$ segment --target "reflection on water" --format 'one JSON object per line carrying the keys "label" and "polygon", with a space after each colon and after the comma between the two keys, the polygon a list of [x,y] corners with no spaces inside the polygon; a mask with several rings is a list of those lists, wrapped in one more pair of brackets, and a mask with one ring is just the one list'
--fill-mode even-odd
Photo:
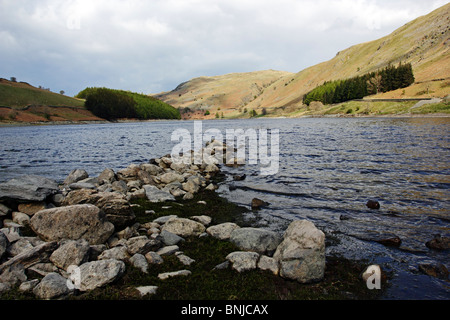
{"label": "reflection on water", "polygon": [[[309,219],[337,241],[328,247],[328,254],[339,254],[354,258],[363,258],[392,271],[395,276],[386,298],[417,299],[448,299],[450,295],[445,282],[421,274],[417,269],[420,263],[442,263],[450,268],[448,253],[431,251],[424,244],[436,234],[449,235],[450,161],[449,118],[323,118],[319,119],[276,119],[203,121],[203,131],[209,128],[228,129],[280,129],[280,161],[278,174],[271,176],[260,176],[258,165],[249,165],[239,168],[222,168],[231,174],[247,173],[244,181],[226,181],[218,191],[233,201],[248,207],[253,196],[271,203],[269,207],[249,215],[249,219],[255,219],[260,226],[282,232],[292,219]],[[0,147],[0,182],[21,174],[30,173],[39,174],[62,181],[73,168],[85,168],[91,176],[98,175],[106,166],[118,170],[132,163],[141,163],[168,153],[177,142],[170,142],[171,132],[180,127],[193,131],[193,121],[160,121],[140,123],[28,127],[1,127],[2,143]],[[372,240],[395,236],[402,238],[401,248],[388,248]],[[381,204],[380,210],[370,210],[365,205],[368,199],[377,199]],[[236,188],[229,189],[229,184],[234,184]]]}

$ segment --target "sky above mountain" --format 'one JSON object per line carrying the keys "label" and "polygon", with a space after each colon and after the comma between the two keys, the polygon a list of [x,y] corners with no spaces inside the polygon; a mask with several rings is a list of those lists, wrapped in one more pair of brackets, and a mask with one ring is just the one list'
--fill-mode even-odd
{"label": "sky above mountain", "polygon": [[102,86],[145,93],[156,93],[172,90],[180,83],[199,76],[210,76],[236,72],[246,72],[270,69],[298,72],[307,67],[332,58],[337,52],[355,44],[373,40],[385,36],[406,23],[446,4],[446,0],[282,0],[108,0],[75,0],[71,1],[49,0],[0,0],[0,77],[7,78],[13,77],[36,86],[40,85],[55,92],[62,90],[72,97],[87,86]]}

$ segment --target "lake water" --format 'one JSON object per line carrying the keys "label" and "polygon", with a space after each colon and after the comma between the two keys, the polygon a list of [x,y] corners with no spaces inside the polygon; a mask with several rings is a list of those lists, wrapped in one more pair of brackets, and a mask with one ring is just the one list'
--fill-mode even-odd
{"label": "lake water", "polygon": [[[420,263],[441,263],[450,268],[449,254],[428,249],[424,244],[436,234],[450,236],[450,118],[425,118],[311,118],[289,119],[214,120],[202,122],[203,129],[216,128],[225,133],[225,129],[278,129],[280,158],[278,174],[262,177],[259,165],[247,165],[237,168],[222,167],[229,175],[218,191],[233,202],[249,207],[252,198],[256,197],[271,203],[268,207],[256,212],[251,212],[248,217],[259,226],[281,232],[295,219],[309,219],[334,240],[327,248],[327,255],[337,254],[350,258],[366,259],[369,264],[378,264],[393,276],[384,299],[450,299],[450,287],[448,282],[422,274],[418,269]],[[121,169],[132,163],[138,164],[169,153],[178,142],[171,142],[171,133],[179,127],[194,131],[194,121],[159,121],[151,122],[75,125],[0,127],[0,182],[24,174],[37,174],[62,181],[72,169],[83,168],[93,177],[106,168]],[[399,236],[403,242],[399,248],[388,247],[371,240]],[[378,210],[367,209],[366,202],[370,199],[378,200],[382,207]],[[246,173],[244,181],[233,181],[231,175]]]}

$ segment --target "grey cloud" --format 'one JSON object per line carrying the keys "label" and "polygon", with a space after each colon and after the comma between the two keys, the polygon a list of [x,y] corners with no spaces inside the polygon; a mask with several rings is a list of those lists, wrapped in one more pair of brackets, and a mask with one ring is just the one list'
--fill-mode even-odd
{"label": "grey cloud", "polygon": [[32,1],[28,0],[0,0],[0,31],[2,71],[1,77],[16,76],[19,80],[49,87],[55,91],[64,90],[72,96],[87,86],[105,86],[149,93],[171,90],[182,82],[201,75],[213,75],[269,69],[278,69],[297,72],[306,67],[331,58],[339,51],[353,44],[378,38],[388,34],[405,23],[446,3],[446,1],[431,1],[343,0],[335,1],[313,0],[282,0],[278,1],[260,0],[171,0],[135,1],[77,0],[64,2],[53,0]]}

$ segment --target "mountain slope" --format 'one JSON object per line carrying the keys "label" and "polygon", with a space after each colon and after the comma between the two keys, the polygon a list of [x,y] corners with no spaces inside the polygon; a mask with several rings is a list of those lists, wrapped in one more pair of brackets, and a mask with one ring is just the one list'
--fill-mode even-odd
{"label": "mountain slope", "polygon": [[[201,107],[205,109],[218,109],[236,116],[236,107],[244,105],[249,110],[255,110],[260,114],[263,108],[269,111],[291,112],[301,107],[303,95],[322,83],[326,81],[349,78],[378,70],[390,64],[406,63],[411,62],[417,84],[397,92],[391,97],[388,92],[382,97],[409,98],[429,97],[432,93],[436,96],[444,96],[448,94],[449,88],[450,66],[450,3],[426,15],[418,18],[404,25],[389,35],[377,40],[359,44],[338,52],[336,56],[330,60],[310,67],[295,74],[289,73],[279,73],[277,81],[273,79],[265,82],[264,90],[260,90],[261,84],[260,73],[237,74],[215,77],[205,77],[194,79],[183,84],[171,92],[158,95],[162,100],[176,106],[187,107]],[[229,78],[230,82],[222,82],[223,77]],[[259,81],[259,88],[250,85]]]}
{"label": "mountain slope", "polygon": [[[422,82],[450,77],[450,3],[427,15],[418,18],[406,24],[389,35],[380,39],[356,45],[340,52],[331,60],[313,66],[297,73],[292,82],[287,78],[281,79],[271,86],[277,86],[277,90],[267,90],[267,95],[262,95],[248,107],[261,107],[272,108],[293,106],[298,107],[301,103],[302,96],[309,91],[325,81],[349,78],[378,70],[390,64],[397,64],[401,62],[408,62],[412,64],[416,82]],[[285,87],[284,83],[288,83]]]}
{"label": "mountain slope", "polygon": [[244,108],[256,98],[264,93],[265,89],[275,82],[279,79],[294,74],[289,72],[270,70],[245,73],[234,73],[218,76],[195,78],[181,84],[172,91],[153,95],[157,98],[177,108],[187,108],[192,111],[189,117],[203,117],[204,111],[208,110],[211,118],[218,112],[224,112],[228,115],[235,113]]}

